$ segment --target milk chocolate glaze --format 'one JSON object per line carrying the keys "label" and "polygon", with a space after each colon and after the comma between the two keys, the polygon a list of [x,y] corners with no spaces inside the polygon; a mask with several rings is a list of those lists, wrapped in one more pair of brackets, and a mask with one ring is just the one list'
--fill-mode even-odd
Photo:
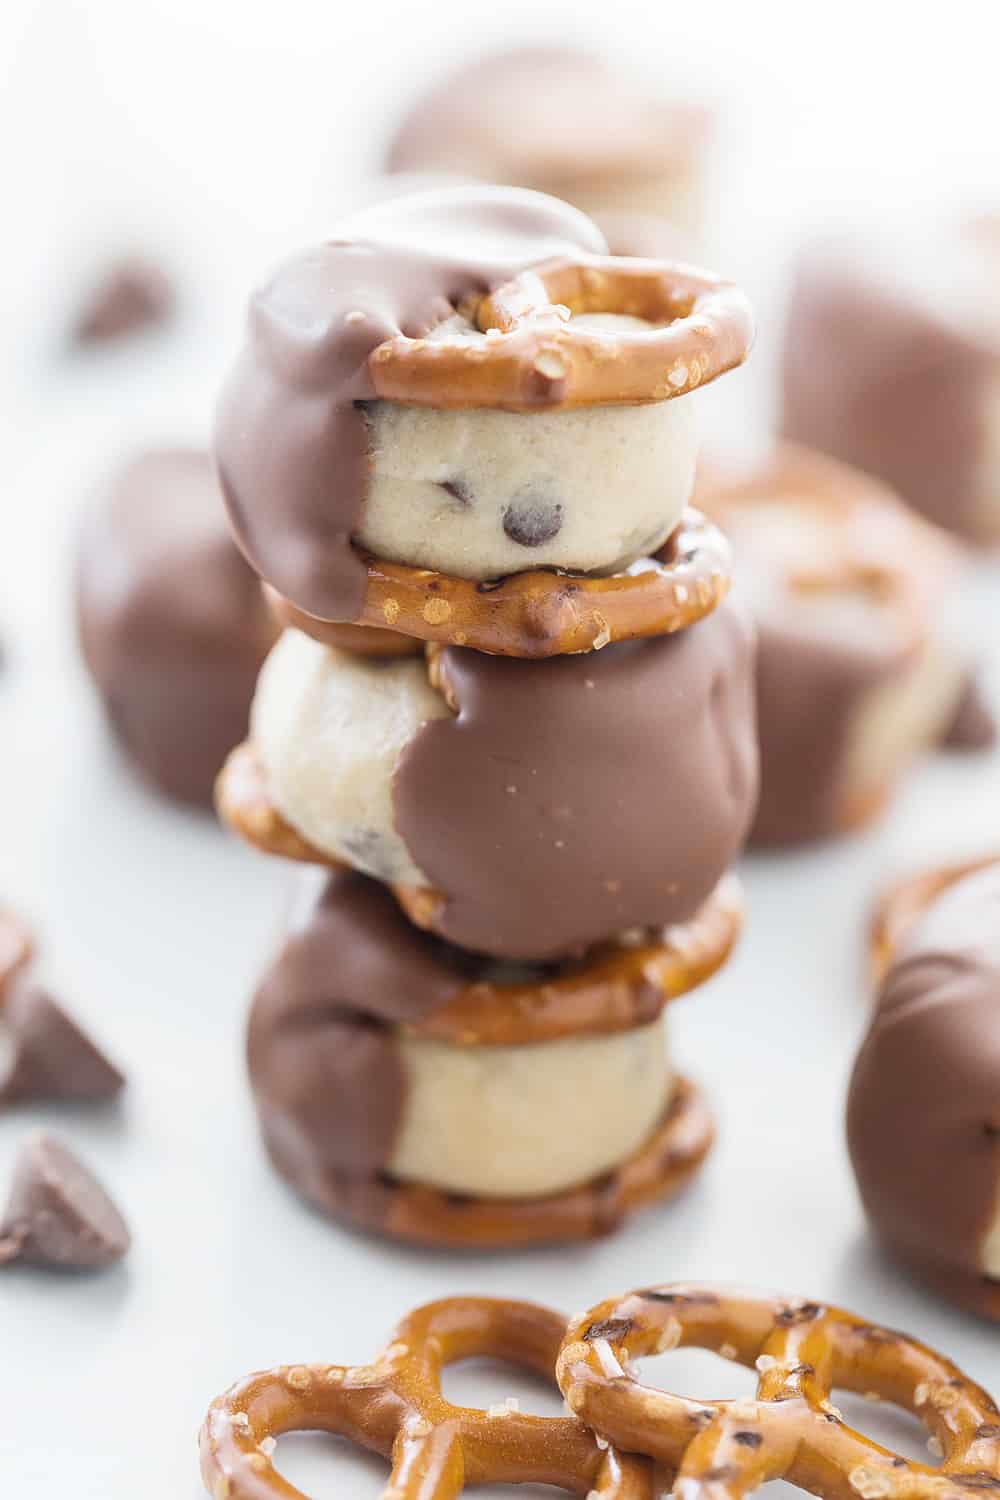
{"label": "milk chocolate glaze", "polygon": [[178,800],[210,806],[214,779],[229,750],[244,737],[257,672],[276,635],[257,580],[232,543],[212,462],[206,454],[181,448],[148,451],[124,465],[82,534],[77,573],[77,614],[82,653],[119,739],[138,769],[159,789]]}
{"label": "milk chocolate glaze", "polygon": [[449,942],[498,957],[543,960],[566,956],[633,926],[653,926],[688,919],[705,899],[739,850],[752,817],[757,789],[757,755],[753,689],[753,632],[745,609],[730,600],[700,622],[673,636],[614,644],[599,652],[537,662],[491,657],[457,647],[444,648],[437,663],[456,714],[424,725],[399,758],[393,790],[397,826],[418,866],[446,899],[435,926]]}
{"label": "milk chocolate glaze", "polygon": [[1000,1283],[982,1275],[982,1243],[1000,1206],[1000,864],[965,877],[943,892],[903,938],[881,986],[874,1018],[857,1060],[849,1092],[847,1122],[849,1150],[866,1211],[874,1229],[887,1246],[919,1272],[971,1306],[992,1297],[994,1309],[1000,1309]]}
{"label": "milk chocolate glaze", "polygon": [[395,1026],[418,1019],[446,1002],[464,984],[460,957],[439,940],[410,926],[386,887],[356,872],[343,870],[321,877],[314,871],[303,881],[298,911],[282,949],[256,994],[249,1023],[248,1063],[264,1136],[280,1170],[307,1196],[315,1196],[312,1184],[344,1176],[363,1178],[377,1172],[390,1159],[405,1105],[405,1079],[394,1041]]}
{"label": "milk chocolate glaze", "polygon": [[605,252],[605,241],[591,221],[564,203],[522,190],[462,186],[393,199],[346,220],[337,237],[297,255],[280,267],[252,299],[246,345],[221,395],[216,428],[216,450],[221,478],[237,539],[257,572],[302,610],[330,620],[351,620],[360,611],[365,575],[364,563],[351,544],[364,499],[368,468],[367,431],[361,404],[375,396],[367,361],[377,346],[393,336],[423,336],[467,296],[491,291],[525,268],[574,251]]}
{"label": "milk chocolate glaze", "polygon": [[[977,473],[986,440],[987,405],[982,396],[986,379],[1000,373],[1000,338],[990,342],[949,315],[950,309],[928,291],[903,290],[895,279],[853,246],[821,246],[803,256],[793,279],[783,358],[783,433],[887,480],[916,510],[945,527],[976,540],[980,529]],[[901,245],[897,266],[913,255]]]}

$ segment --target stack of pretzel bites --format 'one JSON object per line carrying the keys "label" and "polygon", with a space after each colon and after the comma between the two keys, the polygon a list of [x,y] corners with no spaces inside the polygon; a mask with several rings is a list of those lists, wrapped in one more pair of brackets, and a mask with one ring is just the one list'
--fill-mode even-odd
{"label": "stack of pretzel bites", "polygon": [[[469,1485],[541,1483],[590,1500],[735,1500],[778,1478],[825,1500],[977,1500],[1000,1491],[1000,1412],[991,1396],[947,1359],[905,1335],[809,1300],[743,1293],[703,1284],[667,1284],[609,1299],[564,1326],[559,1315],[535,1304],[479,1297],[451,1297],[414,1310],[398,1327],[386,1349],[369,1366],[287,1365],[242,1379],[211,1404],[200,1435],[201,1469],[212,1500],[306,1500],[275,1467],[276,1439],[290,1432],[325,1431],[380,1454],[393,1464],[383,1500],[455,1500]],[[442,1369],[474,1356],[488,1356],[556,1380],[571,1414],[556,1419],[521,1413],[512,1397],[486,1410],[455,1406],[441,1392]],[[755,1399],[697,1401],[640,1384],[632,1361],[687,1345],[758,1371]],[[851,1428],[831,1398],[834,1391],[848,1391],[912,1411],[928,1432],[928,1462],[906,1459]]]}
{"label": "stack of pretzel bites", "polygon": [[692,1174],[710,1146],[713,1126],[701,1093],[669,1065],[660,1012],[724,963],[740,927],[740,897],[727,872],[747,833],[756,794],[752,627],[728,596],[730,551],[719,531],[688,506],[696,455],[692,392],[745,359],[752,333],[740,291],[709,275],[655,261],[610,258],[596,226],[568,205],[524,190],[464,187],[396,199],[349,221],[338,238],[289,261],[253,299],[248,342],[222,396],[216,445],[220,474],[237,535],[285,628],[259,678],[248,741],[228,761],[217,790],[222,816],[255,846],[312,865],[282,948],[260,987],[250,1021],[249,1062],[264,1138],[278,1170],[324,1211],[370,1229],[429,1244],[489,1246],[588,1236],[613,1229],[627,1211],[669,1194]]}

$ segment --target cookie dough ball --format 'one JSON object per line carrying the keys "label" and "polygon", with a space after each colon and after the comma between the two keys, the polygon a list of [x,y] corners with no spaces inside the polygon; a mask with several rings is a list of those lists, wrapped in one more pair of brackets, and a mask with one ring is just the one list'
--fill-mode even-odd
{"label": "cookie dough ball", "polygon": [[789,845],[831,836],[863,823],[879,812],[900,777],[919,755],[949,735],[969,686],[969,664],[963,652],[940,632],[942,606],[956,577],[960,557],[949,539],[908,512],[891,493],[863,475],[795,444],[783,444],[753,467],[740,471],[703,468],[696,500],[728,533],[739,555],[736,574],[758,623],[757,704],[761,759],[761,794],[751,839],[757,845]]}
{"label": "cookie dough ball", "polygon": [[77,568],[77,617],[82,653],[121,745],[140,772],[163,793],[180,801],[210,806],[214,780],[227,754],[244,736],[257,673],[276,635],[257,581],[232,542],[212,462],[206,453],[186,450],[151,450],[125,465],[83,528]]}
{"label": "cookie dough ball", "polygon": [[[694,401],[683,398],[643,405],[617,405],[525,414],[478,408],[441,410],[378,401],[368,408],[372,472],[356,530],[359,544],[378,557],[482,581],[540,566],[593,573],[613,573],[658,550],[679,521],[692,489],[697,445]],[[578,324],[614,333],[644,331],[654,326],[633,317],[594,314],[577,317]],[[486,345],[485,336],[453,320],[430,337],[453,336],[457,329]]]}
{"label": "cookie dough ball", "polygon": [[944,230],[924,225],[892,244],[877,235],[815,246],[802,255],[794,275],[783,359],[783,432],[882,478],[924,516],[976,543],[994,545],[1000,538],[1000,221],[951,225]]}
{"label": "cookie dough ball", "polygon": [[436,932],[465,948],[503,958],[550,959],[574,953],[626,929],[686,920],[701,905],[741,847],[756,801],[757,761],[752,689],[753,633],[742,608],[728,601],[699,623],[672,636],[610,645],[601,652],[537,662],[487,656],[452,646],[433,655],[433,687],[423,658],[383,661],[351,656],[288,631],[264,668],[253,712],[252,737],[275,807],[307,842],[338,858],[417,893]]}
{"label": "cookie dough ball", "polygon": [[388,151],[389,171],[434,170],[538,189],[569,201],[588,213],[623,212],[651,214],[672,221],[690,256],[705,237],[705,182],[714,127],[710,112],[701,105],[658,97],[642,79],[586,52],[554,47],[533,47],[492,54],[450,74],[419,99],[399,127]]}
{"label": "cookie dough ball", "polygon": [[893,1253],[946,1295],[978,1312],[1000,1320],[1000,863],[958,879],[937,896],[899,938],[879,989],[875,1016],[856,1062],[848,1099],[847,1122],[850,1155],[866,1211],[876,1233]]}
{"label": "cookie dough ball", "polygon": [[642,1144],[663,1116],[673,1089],[661,1019],[619,1032],[513,1045],[460,1045],[407,1033],[472,983],[500,985],[489,1004],[504,1005],[503,984],[545,984],[559,971],[503,966],[459,952],[411,927],[386,889],[356,874],[343,871],[305,886],[292,929],[255,999],[248,1035],[250,1071],[264,1134],[280,1168],[305,1194],[323,1203],[374,1176],[487,1198],[533,1198],[564,1191],[612,1169]]}
{"label": "cookie dough ball", "polygon": [[425,722],[448,714],[447,704],[428,682],[425,658],[375,658],[327,647],[297,631],[286,630],[261,670],[251,716],[251,736],[266,772],[270,797],[285,819],[319,849],[378,879],[420,885],[427,883],[396,828],[392,785],[400,755]]}

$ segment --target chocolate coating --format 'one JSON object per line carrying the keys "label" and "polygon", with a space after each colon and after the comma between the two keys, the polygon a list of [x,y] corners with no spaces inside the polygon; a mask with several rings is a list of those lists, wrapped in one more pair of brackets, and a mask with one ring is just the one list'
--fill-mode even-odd
{"label": "chocolate coating", "polygon": [[101,506],[92,514],[81,538],[77,577],[78,628],[83,655],[121,744],[140,771],[160,790],[181,801],[210,806],[214,779],[228,752],[245,734],[257,672],[276,634],[257,581],[231,541],[211,460],[203,453],[185,450],[152,450],[129,462],[118,474]]}
{"label": "chocolate coating", "polygon": [[920,1274],[969,1306],[1000,1318],[1000,1282],[983,1275],[983,1241],[1000,1206],[1000,863],[961,879],[944,891],[902,937],[880,987],[875,1014],[854,1068],[847,1108],[848,1145],[863,1201],[873,1228],[886,1245]]}
{"label": "chocolate coating", "polygon": [[745,611],[728,599],[704,620],[672,636],[610,645],[598,653],[534,662],[491,657],[457,647],[443,648],[436,662],[438,680],[457,713],[425,724],[405,749],[396,768],[393,790],[396,824],[415,862],[444,900],[433,923],[439,934],[462,947],[504,958],[551,959],[571,954],[632,927],[658,926],[692,917],[738,852],[752,817],[757,789],[757,758],[753,693],[753,633]]}
{"label": "chocolate coating", "polygon": [[453,72],[424,94],[402,123],[387,152],[388,171],[430,170],[469,175],[556,193],[573,201],[574,187],[582,179],[645,177],[700,157],[708,137],[710,116],[703,107],[656,98],[637,78],[593,54],[568,48],[535,46],[491,54]]}
{"label": "chocolate coating", "polygon": [[361,403],[376,398],[367,360],[379,344],[399,334],[420,337],[450,314],[465,297],[495,289],[523,269],[575,251],[604,252],[604,242],[595,226],[567,205],[530,194],[478,187],[460,187],[395,199],[354,216],[343,225],[340,237],[286,261],[252,299],[247,344],[222,393],[217,419],[216,450],[223,487],[237,539],[255,569],[287,599],[309,613],[332,621],[356,618],[364,596],[365,564],[352,545],[368,481],[368,435]]}
{"label": "chocolate coating", "polygon": [[1000,292],[991,288],[968,237],[953,228],[949,237],[922,249],[929,264],[919,270],[919,234],[884,256],[867,244],[821,245],[802,255],[794,274],[783,359],[783,433],[885,479],[912,506],[933,521],[977,541],[995,537],[999,525],[989,526],[979,472],[987,438],[989,382],[1000,388]]}
{"label": "chocolate coating", "polygon": [[23,1149],[17,1163],[11,1194],[0,1228],[0,1264],[18,1261],[52,1268],[97,1269],[120,1259],[129,1248],[131,1237],[125,1221],[100,1183],[69,1149],[51,1136],[39,1135]]}
{"label": "chocolate coating", "polygon": [[405,1105],[405,1078],[393,1039],[393,1027],[416,1020],[443,1005],[464,983],[460,956],[436,939],[410,926],[385,886],[353,871],[341,870],[309,885],[281,951],[256,994],[248,1028],[248,1064],[264,1137],[280,1171],[307,1196],[317,1196],[312,1185],[317,1179],[369,1178],[389,1161]]}
{"label": "chocolate coating", "polygon": [[0,1106],[31,1099],[104,1100],[118,1095],[125,1082],[123,1075],[44,989],[26,977],[16,977],[4,994],[0,1023],[10,1045],[10,1057],[6,1072],[0,1071]]}

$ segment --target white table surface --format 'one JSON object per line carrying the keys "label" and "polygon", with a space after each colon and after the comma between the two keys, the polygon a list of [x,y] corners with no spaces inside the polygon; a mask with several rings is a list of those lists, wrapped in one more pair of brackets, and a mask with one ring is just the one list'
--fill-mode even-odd
{"label": "white table surface", "polygon": [[[695,1187],[603,1243],[507,1257],[432,1256],[353,1237],[305,1210],[268,1168],[256,1138],[240,1050],[247,1001],[279,925],[285,870],[142,790],[111,748],[75,654],[68,587],[73,531],[88,491],[125,447],[146,440],[202,438],[249,279],[283,247],[320,230],[371,157],[391,104],[414,92],[420,67],[469,49],[454,23],[477,9],[443,3],[432,18],[400,5],[370,7],[337,22],[306,7],[179,3],[11,4],[0,22],[15,56],[1,123],[18,226],[5,246],[3,399],[5,478],[0,555],[0,627],[9,651],[0,680],[0,893],[38,922],[47,977],[129,1072],[126,1100],[109,1113],[20,1108],[0,1118],[0,1180],[27,1131],[42,1124],[64,1133],[114,1188],[136,1231],[129,1260],[106,1275],[69,1279],[13,1268],[0,1276],[0,1481],[22,1500],[72,1494],[74,1500],[192,1500],[199,1494],[194,1437],[209,1399],[238,1376],[274,1362],[368,1360],[401,1314],[420,1301],[460,1291],[527,1297],[573,1311],[629,1286],[676,1278],[723,1279],[835,1301],[943,1347],[974,1376],[1000,1390],[998,1333],[920,1292],[875,1254],[867,1239],[843,1146],[845,1081],[865,1018],[860,941],[870,893],[892,870],[1000,843],[1000,756],[938,758],[914,776],[884,823],[870,834],[807,854],[747,860],[748,934],[725,974],[675,1010],[677,1055],[712,1091],[722,1138]],[[620,51],[641,35],[668,75],[711,83],[732,99],[730,171],[721,204],[726,266],[745,276],[763,312],[759,356],[709,418],[730,431],[760,431],[770,411],[782,265],[801,226],[880,198],[899,204],[996,187],[998,112],[986,6],[954,4],[942,24],[922,29],[906,7],[845,4],[820,40],[812,7],[712,5],[682,17],[618,3]],[[56,331],[90,260],[128,240],[168,249],[180,271],[185,301],[173,330],[92,359],[61,355]],[[317,1440],[279,1446],[285,1471],[319,1495],[376,1496],[383,1469]],[[981,565],[965,607],[1000,688],[1000,572]],[[658,1367],[657,1378],[706,1397],[746,1388],[734,1368],[679,1354]],[[536,31],[534,6],[519,2],[477,18],[480,39]],[[556,1407],[506,1373],[448,1388],[491,1401],[518,1390],[544,1411]],[[583,14],[574,34],[601,38],[597,8],[554,4],[546,35]]]}

